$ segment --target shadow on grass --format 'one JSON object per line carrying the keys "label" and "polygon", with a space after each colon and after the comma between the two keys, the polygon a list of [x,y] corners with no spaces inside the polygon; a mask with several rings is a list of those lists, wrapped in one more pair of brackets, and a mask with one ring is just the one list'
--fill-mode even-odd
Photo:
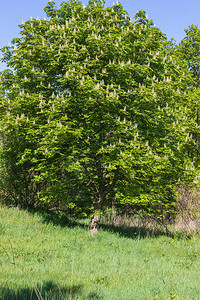
{"label": "shadow on grass", "polygon": [[51,224],[62,227],[74,228],[78,226],[85,229],[88,229],[88,225],[80,221],[84,219],[77,219],[69,218],[65,216],[58,213],[52,211],[40,210],[30,210],[28,211],[34,215],[36,213],[41,216],[42,223],[43,222],[47,224]]}
{"label": "shadow on grass", "polygon": [[[105,224],[101,223],[100,225],[100,229],[111,233],[116,234],[121,237],[123,237],[130,238],[135,240],[147,237],[158,237],[162,235],[170,235],[168,234],[167,234],[164,228],[159,228],[161,229],[156,228],[152,229],[146,227],[128,226],[121,226],[117,225]],[[42,211],[40,212],[43,222],[49,223],[53,223],[53,224],[58,226],[65,227],[73,228],[78,227],[82,228],[86,230],[89,230],[88,222],[84,222],[84,219],[69,219],[56,213],[52,212],[46,212]]]}
{"label": "shadow on grass", "polygon": [[[163,230],[152,230],[145,227],[127,226],[119,226],[107,224],[100,224],[100,229],[114,234],[118,234],[118,236],[123,237],[134,239],[138,239],[148,237],[157,237],[161,235],[166,235],[163,228]],[[84,219],[69,219],[65,216],[62,216],[57,213],[53,212],[46,211],[46,212],[42,210],[43,211],[37,211],[37,213],[41,215],[42,221],[49,224],[49,223],[53,223],[55,225],[63,227],[73,228],[78,227],[82,228],[86,230],[90,230],[88,224],[84,223]]]}
{"label": "shadow on grass", "polygon": [[[173,232],[168,231],[165,226],[158,226],[160,227],[155,226],[151,228],[139,226],[140,227],[134,226],[124,226],[100,223],[100,229],[111,233],[116,234],[121,237],[131,238],[132,239],[137,240],[148,237],[149,238],[155,238],[161,236],[169,236],[173,238],[180,239],[184,238],[183,233]],[[65,216],[60,214],[56,212],[40,209],[41,210],[29,210],[29,213],[33,214],[37,213],[37,215],[41,216],[41,220],[45,223],[50,224],[50,223],[57,226],[64,227],[72,228],[79,227],[85,230],[89,230],[89,224],[88,219],[70,219]]]}
{"label": "shadow on grass", "polygon": [[35,286],[33,285],[32,289],[27,288],[19,290],[19,289],[12,290],[8,289],[10,288],[0,289],[0,300],[59,300],[78,299],[93,300],[91,299],[99,300],[103,299],[102,296],[94,292],[92,292],[88,294],[83,294],[83,287],[80,285],[72,285],[72,287],[69,287],[65,288],[55,284],[51,282],[48,282],[40,286]]}
{"label": "shadow on grass", "polygon": [[136,240],[138,240],[142,238],[150,237],[150,238],[162,236],[167,234],[166,233],[164,230],[156,229],[150,229],[145,227],[127,226],[118,226],[106,224],[101,224],[101,229],[104,229],[102,230],[107,231],[116,234],[120,237],[124,237],[129,238]]}

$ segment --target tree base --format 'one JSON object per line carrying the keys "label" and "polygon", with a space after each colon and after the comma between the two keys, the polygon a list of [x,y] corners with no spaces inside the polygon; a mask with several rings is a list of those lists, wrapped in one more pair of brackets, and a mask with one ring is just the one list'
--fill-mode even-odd
{"label": "tree base", "polygon": [[92,217],[90,228],[90,231],[93,237],[93,234],[98,232],[99,228],[100,219],[100,215],[97,215]]}

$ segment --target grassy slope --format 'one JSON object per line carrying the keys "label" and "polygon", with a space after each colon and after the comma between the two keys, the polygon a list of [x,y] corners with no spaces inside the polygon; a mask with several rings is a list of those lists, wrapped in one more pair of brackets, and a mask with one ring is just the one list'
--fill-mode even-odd
{"label": "grassy slope", "polygon": [[[126,231],[115,233],[103,229],[94,237],[89,236],[87,227],[71,224],[65,225],[61,223],[48,222],[47,217],[11,208],[0,207],[0,299],[52,299],[142,299],[173,299],[172,295],[177,295],[177,299],[200,299],[200,236],[190,240],[184,239],[174,239],[164,236],[152,237],[144,237],[139,240],[135,239],[135,234],[129,231],[127,236]],[[170,283],[173,279],[173,290],[170,297]]]}

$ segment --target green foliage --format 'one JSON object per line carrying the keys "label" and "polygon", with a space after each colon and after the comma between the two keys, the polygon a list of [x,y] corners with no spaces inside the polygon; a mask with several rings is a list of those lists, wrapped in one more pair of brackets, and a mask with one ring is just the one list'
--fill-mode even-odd
{"label": "green foliage", "polygon": [[186,36],[185,37],[181,42],[179,46],[179,50],[181,51],[183,56],[186,60],[188,64],[188,67],[192,70],[193,74],[197,81],[197,87],[199,87],[200,66],[200,31],[197,25],[192,25],[187,28],[189,29],[185,29]]}
{"label": "green foliage", "polygon": [[[181,59],[184,59],[187,63],[188,67],[191,72],[193,76],[193,80],[190,84],[190,89],[192,93],[190,100],[190,110],[189,112],[190,118],[193,117],[193,121],[190,125],[190,135],[192,136],[193,142],[191,142],[187,151],[197,169],[199,167],[199,163],[200,151],[199,147],[200,135],[199,109],[200,105],[199,101],[199,97],[200,89],[199,91],[200,69],[200,51],[199,53],[200,45],[200,31],[197,25],[191,25],[185,30],[186,34],[185,38],[181,41],[176,50],[177,55],[179,55]],[[196,176],[199,176],[199,171]]]}
{"label": "green foliage", "polygon": [[120,4],[105,8],[104,1],[92,1],[85,7],[78,1],[63,2],[58,10],[52,1],[44,8],[49,20],[30,20],[21,25],[21,37],[13,40],[12,46],[3,47],[3,61],[11,68],[2,72],[1,133],[3,145],[4,168],[11,168],[10,174],[6,171],[9,181],[15,183],[14,174],[19,182],[23,181],[29,188],[36,185],[36,194],[42,204],[65,209],[72,213],[88,212],[90,210],[101,211],[112,202],[121,207],[133,207],[137,210],[142,210],[159,218],[167,217],[174,212],[175,206],[174,186],[181,181],[191,181],[193,174],[190,157],[184,156],[186,145],[192,141],[188,134],[189,123],[187,119],[190,96],[189,92],[190,74],[186,69],[186,63],[173,55],[171,43],[166,41],[165,35],[148,20],[143,11],[137,13],[133,22]]}

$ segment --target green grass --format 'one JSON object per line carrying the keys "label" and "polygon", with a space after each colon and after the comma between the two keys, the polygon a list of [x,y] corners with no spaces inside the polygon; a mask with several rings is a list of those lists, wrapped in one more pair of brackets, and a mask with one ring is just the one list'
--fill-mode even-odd
{"label": "green grass", "polygon": [[64,221],[52,215],[35,213],[29,213],[25,211],[20,211],[16,208],[7,208],[0,205],[0,299],[4,300],[39,299],[47,299],[51,300],[62,299],[142,299],[175,299],[200,299],[200,237],[189,239],[183,238],[173,238],[160,235],[153,237],[149,236],[137,238],[137,232],[133,229],[126,229],[114,228],[103,225],[99,233],[93,237],[88,234],[87,224]]}

